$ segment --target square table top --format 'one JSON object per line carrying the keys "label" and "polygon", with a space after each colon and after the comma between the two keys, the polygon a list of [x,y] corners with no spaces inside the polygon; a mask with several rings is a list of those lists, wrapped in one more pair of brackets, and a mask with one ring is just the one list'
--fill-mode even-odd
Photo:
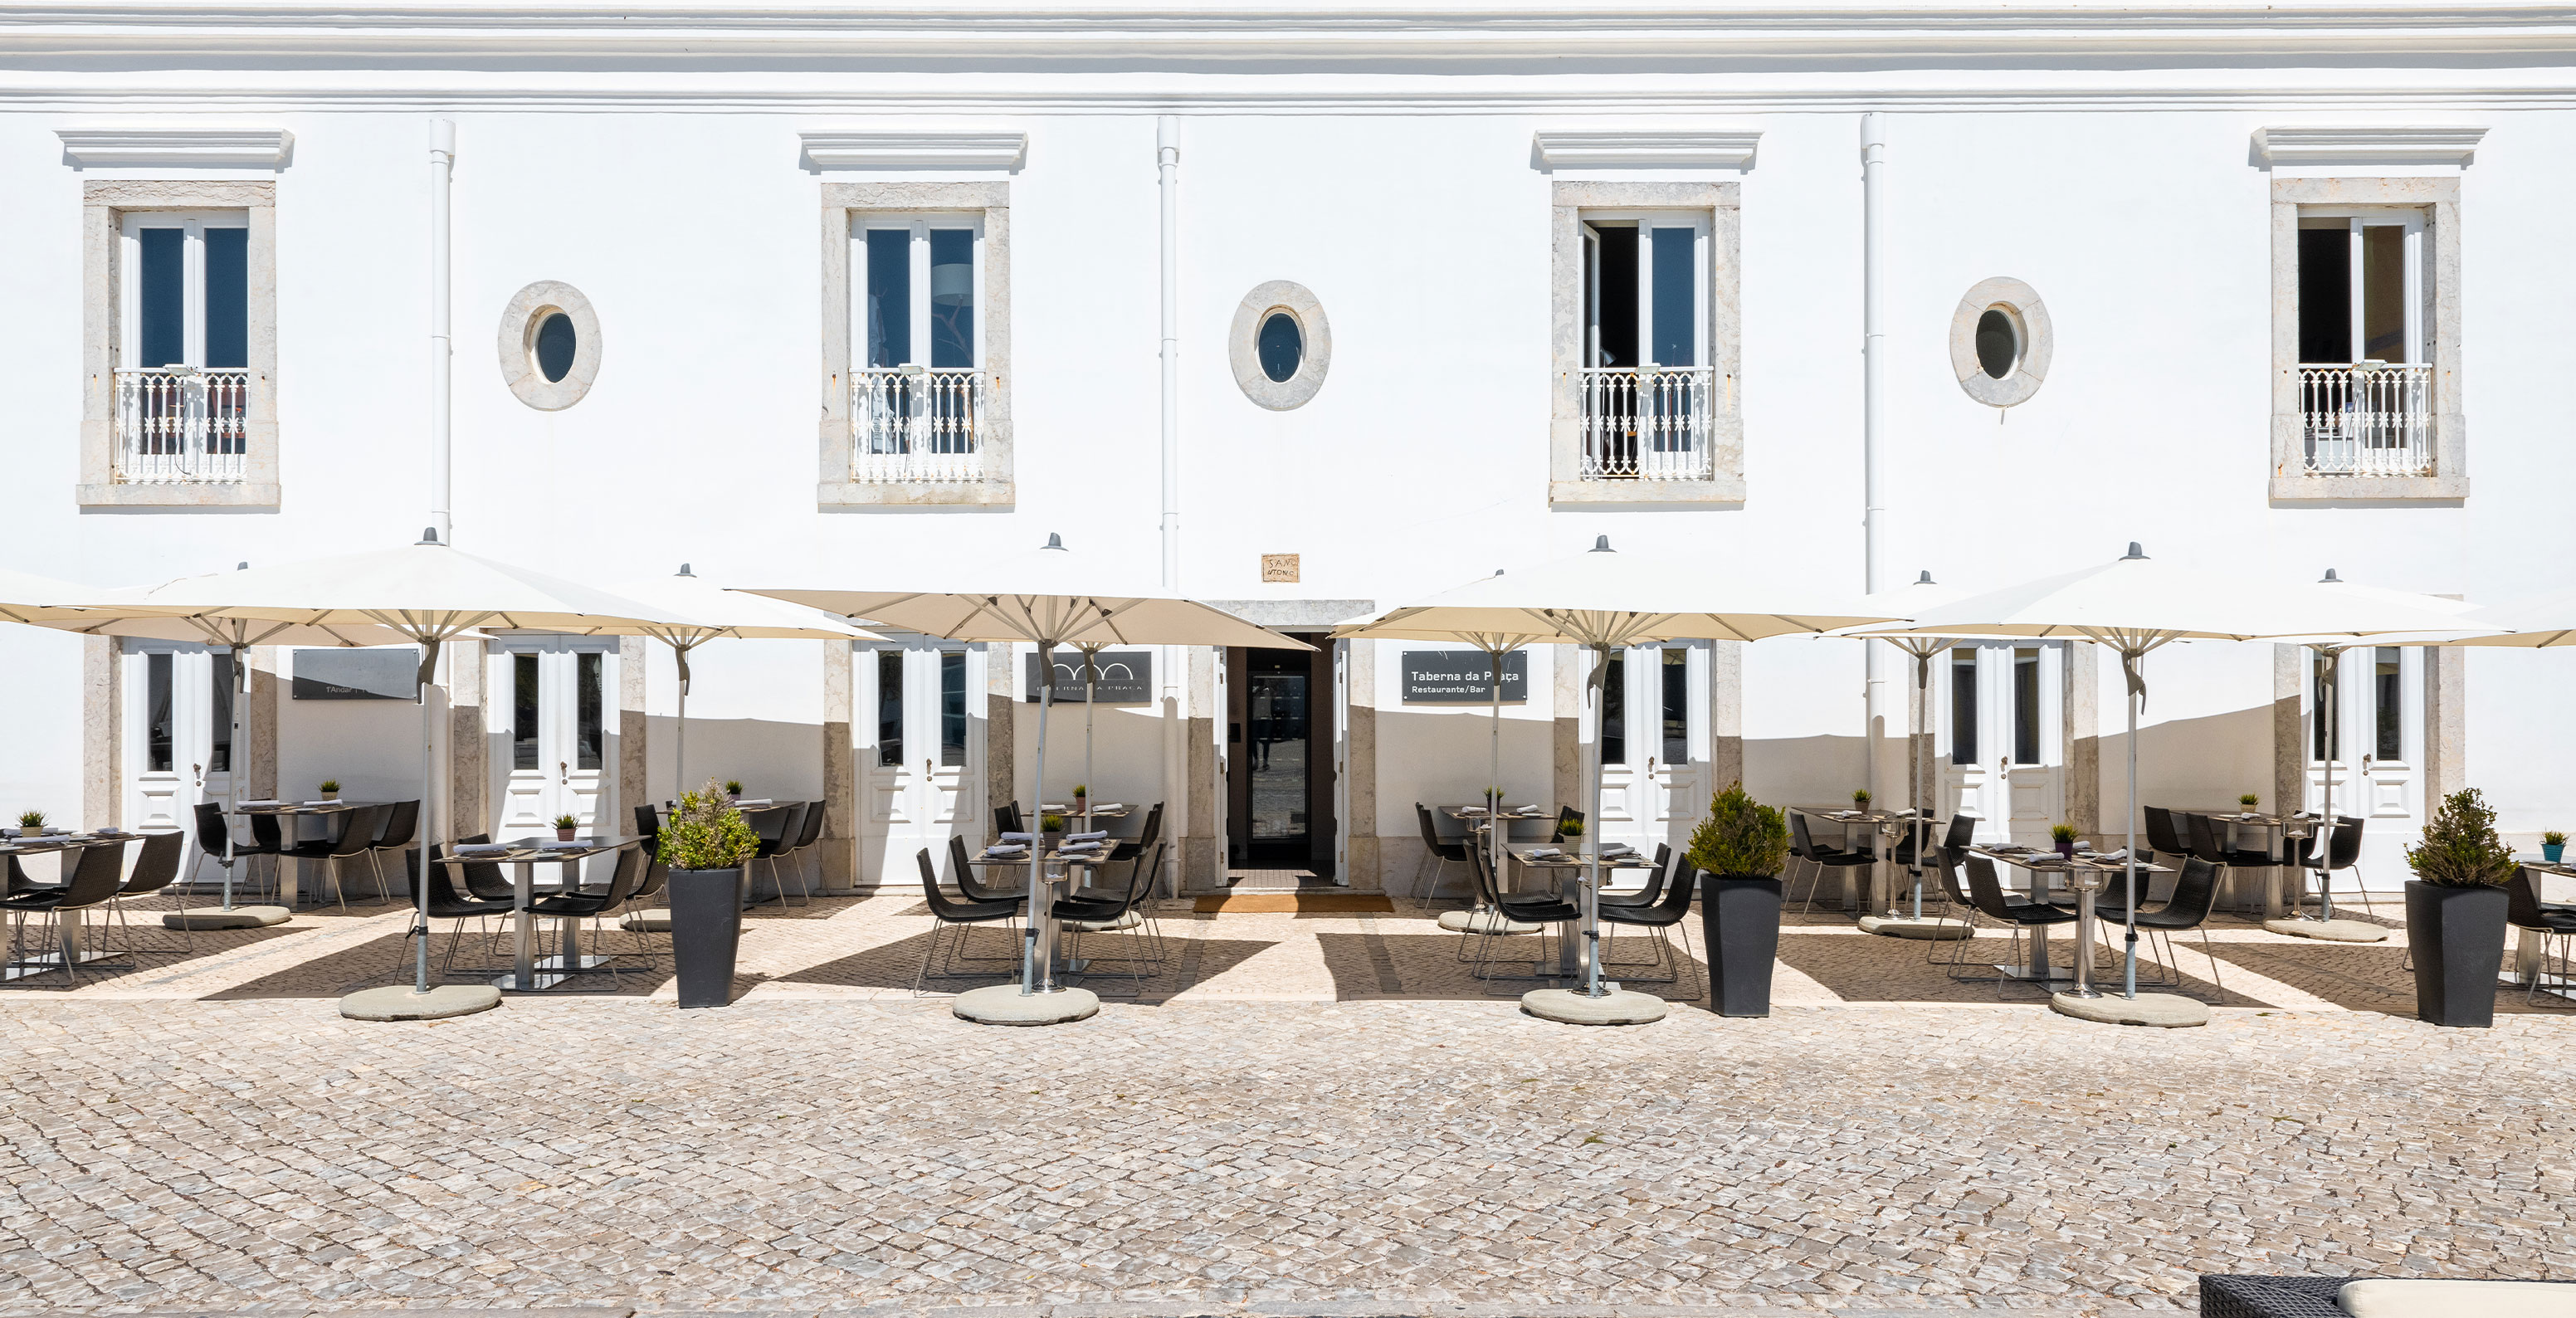
{"label": "square table top", "polygon": [[43,854],[97,845],[141,840],[145,835],[139,832],[123,831],[108,833],[91,831],[71,834],[46,834],[34,839],[20,838],[0,839],[0,854],[17,854],[24,855]]}
{"label": "square table top", "polygon": [[[1088,811],[1092,818],[1125,818],[1134,808],[1124,803],[1113,803],[1105,806],[1094,806]],[[1042,813],[1066,815],[1079,815],[1086,812],[1067,803],[1046,803],[1039,806]]]}
{"label": "square table top", "polygon": [[235,816],[264,815],[318,815],[342,812],[365,806],[381,806],[393,803],[380,801],[331,800],[307,802],[285,802],[275,805],[238,805],[228,812]]}
{"label": "square table top", "polygon": [[[2128,864],[2125,860],[2100,858],[2090,853],[2080,853],[2071,861],[2050,850],[2020,851],[1999,851],[1989,844],[1978,844],[1967,848],[1971,852],[2021,868],[2039,871],[2069,871],[2076,868],[2087,868],[2115,874],[2127,872]],[[2143,860],[2136,865],[2137,872],[2145,874],[2173,873],[2172,868]]]}
{"label": "square table top", "polygon": [[[1531,805],[1505,808],[1498,816],[1508,821],[1542,820],[1553,821],[1559,812],[1551,807]],[[1484,819],[1492,817],[1485,806],[1470,804],[1439,807],[1441,812],[1460,820]]]}
{"label": "square table top", "polygon": [[520,838],[499,844],[510,848],[508,852],[464,855],[447,854],[440,857],[441,863],[454,864],[473,862],[498,863],[522,863],[538,861],[569,861],[624,848],[645,841],[643,835],[588,835],[571,842],[561,842],[550,839]]}
{"label": "square table top", "polygon": [[1912,810],[1892,811],[1881,809],[1856,810],[1847,807],[1811,806],[1793,806],[1789,809],[1812,817],[1840,823],[1869,823],[1882,824],[1908,821],[1918,818],[1918,813]]}
{"label": "square table top", "polygon": [[[1553,844],[1539,843],[1509,844],[1508,851],[1523,864],[1536,868],[1558,868],[1579,869],[1589,866],[1590,857],[1579,850],[1555,857],[1537,858],[1529,854],[1536,850],[1548,848]],[[1628,855],[1602,860],[1602,868],[1609,869],[1653,868],[1653,857],[1650,853],[1633,852]]]}
{"label": "square table top", "polygon": [[[1060,848],[1046,852],[1043,857],[1046,863],[1087,864],[1095,865],[1109,862],[1115,850],[1116,839],[1103,839],[1106,844],[1095,851],[1067,854]],[[969,864],[988,867],[1025,867],[1030,859],[1027,854],[1011,856],[995,856],[979,851],[969,853]]]}

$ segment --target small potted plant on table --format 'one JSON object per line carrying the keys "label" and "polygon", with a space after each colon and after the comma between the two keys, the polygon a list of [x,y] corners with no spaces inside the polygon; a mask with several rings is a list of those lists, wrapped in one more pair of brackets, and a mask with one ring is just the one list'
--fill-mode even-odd
{"label": "small potted plant on table", "polygon": [[40,836],[44,831],[47,816],[43,810],[28,810],[21,813],[18,820],[20,836],[30,838]]}
{"label": "small potted plant on table", "polygon": [[684,794],[678,807],[658,835],[658,857],[669,869],[667,888],[680,1008],[721,1007],[729,1003],[738,951],[742,910],[748,896],[747,861],[758,850],[759,838],[712,780],[703,791]]}
{"label": "small potted plant on table", "polygon": [[1076,814],[1085,814],[1088,810],[1088,789],[1087,784],[1076,784],[1073,790],[1072,812]]}
{"label": "small potted plant on table", "polygon": [[2072,824],[2060,823],[2051,826],[2050,831],[2054,850],[2061,856],[2071,860],[2075,854],[2078,832]]}
{"label": "small potted plant on table", "polygon": [[1869,809],[1872,799],[1872,794],[1866,789],[1857,789],[1852,794],[1853,809],[1864,811]]}
{"label": "small potted plant on table", "polygon": [[318,794],[320,799],[326,801],[336,801],[339,797],[341,786],[337,779],[324,779],[318,785]]}
{"label": "small potted plant on table", "polygon": [[1687,859],[1704,874],[1701,910],[1713,1009],[1725,1016],[1761,1017],[1769,1014],[1773,966],[1778,952],[1782,884],[1778,877],[1788,857],[1789,833],[1781,811],[1753,801],[1738,781],[1714,798],[1705,818],[1692,835]]}
{"label": "small potted plant on table", "polygon": [[558,841],[566,842],[573,841],[579,822],[576,816],[569,814],[560,814],[552,822]]}
{"label": "small potted plant on table", "polygon": [[2476,788],[2449,794],[2423,830],[2421,844],[2405,850],[2405,859],[2416,876],[2405,887],[2407,933],[2413,953],[2418,1019],[2442,1026],[2491,1027],[2509,905],[2504,887],[2518,868],[2494,827],[2495,815]]}
{"label": "small potted plant on table", "polygon": [[2544,858],[2547,862],[2554,864],[2561,862],[2568,835],[2560,831],[2547,831],[2542,834],[2542,850]]}
{"label": "small potted plant on table", "polygon": [[723,794],[728,802],[738,802],[744,790],[743,785],[739,780],[726,780],[723,785]]}
{"label": "small potted plant on table", "polygon": [[2259,800],[2259,795],[2254,793],[2243,793],[2238,799],[2241,813],[2249,816],[2258,812]]}

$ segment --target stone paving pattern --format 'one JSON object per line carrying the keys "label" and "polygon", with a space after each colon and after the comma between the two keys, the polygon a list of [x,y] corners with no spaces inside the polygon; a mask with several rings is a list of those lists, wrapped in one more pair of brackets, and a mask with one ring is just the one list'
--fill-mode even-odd
{"label": "stone paving pattern", "polygon": [[2565,1276],[2576,1270],[2571,1008],[2528,1010],[2504,994],[2494,1031],[2442,1031],[2411,1021],[2401,945],[2307,945],[2226,921],[2211,958],[2176,952],[2188,989],[2221,974],[2231,994],[2208,1029],[2150,1033],[2056,1018],[2028,990],[1953,983],[1913,944],[1868,937],[1823,914],[1786,932],[1773,1018],[1729,1021],[1690,1006],[1647,1028],[1586,1030],[1535,1022],[1473,981],[1421,907],[1383,916],[1165,915],[1172,967],[1139,991],[1115,973],[1090,978],[1110,1001],[1091,1022],[1039,1031],[972,1027],[908,989],[929,924],[919,898],[890,893],[759,914],[746,932],[741,1000],[723,1011],[678,1012],[662,969],[431,1026],[342,1022],[334,996],[395,977],[404,913],[358,906],[247,934],[136,934],[165,951],[67,990],[52,976],[0,990],[0,1312],[607,1305],[664,1311],[1101,1303],[1118,1312],[1203,1312],[1232,1305],[1418,1313],[1442,1303],[1636,1313],[1678,1306],[1844,1312],[2006,1307],[2051,1315],[2187,1307],[2196,1274],[2216,1271]]}

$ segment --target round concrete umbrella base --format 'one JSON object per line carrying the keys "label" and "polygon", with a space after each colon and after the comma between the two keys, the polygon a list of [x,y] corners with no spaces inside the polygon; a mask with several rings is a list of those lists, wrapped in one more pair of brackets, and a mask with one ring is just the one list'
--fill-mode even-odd
{"label": "round concrete umbrella base", "polygon": [[2367,943],[2385,941],[2388,932],[2384,927],[2366,922],[2339,919],[2325,920],[2298,918],[2265,920],[2263,927],[2270,932],[2319,940],[2349,943]]}
{"label": "round concrete umbrella base", "polygon": [[1052,993],[1023,994],[1017,984],[1000,984],[971,990],[953,999],[952,1012],[961,1019],[989,1025],[1038,1026],[1080,1021],[1096,1014],[1100,1003],[1095,993],[1082,988],[1066,988]]}
{"label": "round concrete umbrella base", "polygon": [[444,985],[419,994],[406,985],[369,989],[349,994],[339,1001],[340,1014],[348,1019],[371,1021],[425,1021],[472,1014],[499,1006],[501,992],[488,985]]}
{"label": "round concrete umbrella base", "polygon": [[2143,993],[2132,999],[2108,992],[2097,997],[2079,997],[2065,993],[2052,995],[2051,1006],[2056,1013],[2094,1023],[2172,1028],[2204,1026],[2212,1017],[2207,1005],[2191,998],[2168,994]]}
{"label": "round concrete umbrella base", "polygon": [[1669,1008],[1662,998],[1623,989],[1595,999],[1573,990],[1543,989],[1525,993],[1521,1000],[1522,1010],[1532,1016],[1560,1023],[1583,1025],[1624,1025],[1649,1023],[1663,1019]]}
{"label": "round concrete umbrella base", "polygon": [[630,931],[642,933],[670,933],[670,911],[666,908],[656,908],[651,910],[626,915],[621,921],[621,926]]}
{"label": "round concrete umbrella base", "polygon": [[235,907],[229,910],[218,908],[199,908],[164,913],[162,921],[166,928],[189,930],[214,930],[256,928],[281,924],[291,918],[290,912],[282,907],[260,905]]}
{"label": "round concrete umbrella base", "polygon": [[1866,933],[1910,940],[1957,940],[1971,937],[1974,931],[1966,922],[1948,918],[1924,918],[1863,916],[1857,924]]}
{"label": "round concrete umbrella base", "polygon": [[1488,909],[1452,911],[1441,914],[1438,919],[1439,927],[1448,931],[1465,932],[1517,934],[1538,932],[1542,926],[1511,921],[1498,911]]}

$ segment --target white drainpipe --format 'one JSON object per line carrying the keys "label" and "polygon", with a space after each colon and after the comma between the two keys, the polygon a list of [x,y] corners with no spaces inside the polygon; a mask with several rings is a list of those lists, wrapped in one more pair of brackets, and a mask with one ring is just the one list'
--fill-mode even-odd
{"label": "white drainpipe", "polygon": [[[1881,521],[1884,512],[1882,447],[1884,404],[1885,165],[1886,145],[1883,114],[1873,112],[1862,115],[1860,137],[1863,172],[1863,338],[1863,443],[1865,591],[1875,593],[1887,585],[1883,560],[1889,548]],[[1893,686],[1887,671],[1895,652],[1886,644],[1866,643],[1865,746],[1868,758],[1865,783],[1884,800],[1901,777],[1880,781],[1879,739],[1892,720],[1887,705]]]}
{"label": "white drainpipe", "polygon": [[[1178,213],[1179,117],[1165,114],[1157,120],[1160,290],[1160,351],[1161,585],[1165,590],[1178,592],[1180,521],[1179,482]],[[1165,730],[1163,763],[1164,837],[1176,843],[1189,834],[1187,718],[1184,706],[1188,649],[1166,645],[1159,657]],[[1174,844],[1163,881],[1166,895],[1177,895],[1181,885],[1181,848]]]}
{"label": "white drainpipe", "polygon": [[434,118],[430,125],[431,248],[430,255],[430,469],[431,521],[443,543],[453,544],[450,475],[450,407],[452,352],[450,321],[450,183],[455,150],[454,121]]}

